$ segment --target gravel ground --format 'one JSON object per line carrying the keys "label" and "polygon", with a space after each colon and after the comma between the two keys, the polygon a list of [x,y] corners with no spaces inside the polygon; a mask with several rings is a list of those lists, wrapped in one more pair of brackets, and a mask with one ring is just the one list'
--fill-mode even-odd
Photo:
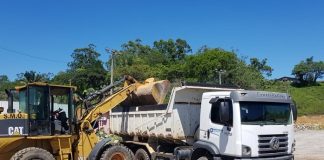
{"label": "gravel ground", "polygon": [[295,158],[297,160],[324,160],[324,130],[306,130],[302,131],[297,131],[295,135],[296,143],[296,151],[294,152]]}

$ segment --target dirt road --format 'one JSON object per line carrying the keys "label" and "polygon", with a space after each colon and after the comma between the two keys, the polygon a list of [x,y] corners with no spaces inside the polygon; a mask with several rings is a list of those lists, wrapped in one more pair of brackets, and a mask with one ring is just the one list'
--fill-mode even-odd
{"label": "dirt road", "polygon": [[307,130],[305,131],[297,131],[295,135],[296,141],[296,150],[294,154],[296,160],[324,160],[324,130]]}

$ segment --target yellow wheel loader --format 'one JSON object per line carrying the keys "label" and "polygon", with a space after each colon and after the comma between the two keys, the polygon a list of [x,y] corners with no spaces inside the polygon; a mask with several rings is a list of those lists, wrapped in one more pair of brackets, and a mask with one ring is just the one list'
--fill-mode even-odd
{"label": "yellow wheel loader", "polygon": [[[113,85],[108,86],[101,90],[91,94],[86,98],[82,100],[82,108],[76,108],[74,94],[76,87],[71,86],[53,85],[45,83],[30,83],[24,86],[18,87],[12,90],[6,90],[8,97],[8,108],[5,112],[3,107],[0,107],[0,160],[87,160],[129,160],[134,159],[134,154],[126,147],[107,138],[100,141],[95,133],[98,119],[105,113],[109,112],[113,108],[120,104],[127,105],[150,104],[157,104],[162,103],[166,95],[169,84],[167,80],[155,82],[153,78],[147,79],[144,83],[140,83],[129,76],[125,76],[124,78]],[[14,101],[19,101],[19,107],[14,109],[13,105]],[[115,90],[113,94],[109,92],[113,87]],[[122,87],[119,86],[124,83]]]}

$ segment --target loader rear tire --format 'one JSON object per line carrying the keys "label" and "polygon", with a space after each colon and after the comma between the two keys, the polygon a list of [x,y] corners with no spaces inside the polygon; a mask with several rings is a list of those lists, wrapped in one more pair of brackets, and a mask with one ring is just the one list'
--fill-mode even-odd
{"label": "loader rear tire", "polygon": [[150,160],[150,157],[146,150],[142,149],[138,149],[135,154],[135,160]]}
{"label": "loader rear tire", "polygon": [[26,148],[19,151],[12,156],[10,160],[31,160],[35,159],[44,160],[55,160],[54,156],[49,152],[46,150],[40,148],[32,147],[28,147],[30,148]]}
{"label": "loader rear tire", "polygon": [[102,155],[100,160],[135,160],[133,152],[128,148],[126,146],[120,145],[112,145],[112,146],[106,149]]}

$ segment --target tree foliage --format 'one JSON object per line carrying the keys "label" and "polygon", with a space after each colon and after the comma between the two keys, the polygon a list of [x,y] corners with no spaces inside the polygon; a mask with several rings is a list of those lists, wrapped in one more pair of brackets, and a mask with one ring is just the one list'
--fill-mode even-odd
{"label": "tree foliage", "polygon": [[143,80],[149,77],[155,77],[159,79],[167,79],[172,82],[183,81],[210,83],[214,83],[218,82],[218,75],[217,70],[222,70],[226,71],[222,76],[223,82],[240,86],[240,87],[257,88],[263,86],[264,78],[262,74],[271,74],[272,68],[267,65],[267,59],[260,60],[256,58],[251,58],[250,64],[237,57],[236,53],[218,48],[209,48],[206,46],[202,47],[196,54],[187,54],[192,51],[190,46],[186,41],[181,39],[173,40],[163,40],[155,41],[152,46],[147,45],[143,45],[141,40],[137,39],[137,40],[128,42],[122,45],[122,49],[117,53],[115,61],[116,67],[114,75],[117,77],[127,74],[134,76],[137,80]]}
{"label": "tree foliage", "polygon": [[122,45],[122,50],[120,50],[116,56],[115,62],[116,66],[116,72],[113,74],[117,76],[115,77],[120,77],[125,74],[129,74],[133,76],[139,80],[143,80],[149,77],[155,77],[161,79],[168,79],[172,80],[176,78],[181,78],[183,70],[178,70],[183,68],[184,60],[187,53],[191,52],[191,48],[189,44],[185,40],[179,39],[175,41],[171,39],[166,41],[167,40],[160,40],[154,42],[152,47],[148,45],[144,45],[141,40],[137,39],[137,40],[128,42]]}
{"label": "tree foliage", "polygon": [[305,59],[307,60],[303,60],[299,63],[295,65],[292,71],[292,74],[298,79],[301,84],[305,85],[316,84],[317,79],[322,78],[323,78],[324,72],[324,62],[322,61],[314,61],[312,56],[308,58]]}
{"label": "tree foliage", "polygon": [[72,59],[73,58],[72,62],[68,63],[68,68],[66,72],[60,72],[54,77],[53,82],[56,83],[67,84],[71,83],[73,85],[77,86],[79,94],[83,93],[86,90],[90,88],[97,89],[98,89],[103,85],[105,84],[107,72],[103,66],[103,62],[99,59],[100,55],[95,49],[96,45],[91,44],[87,46],[89,47],[79,48],[75,49],[71,55]]}
{"label": "tree foliage", "polygon": [[262,59],[261,61],[257,58],[251,58],[250,60],[250,64],[249,66],[258,71],[262,73],[267,75],[269,78],[272,74],[272,72],[273,70],[271,66],[267,65],[267,59]]}
{"label": "tree foliage", "polygon": [[168,41],[163,40],[155,41],[153,44],[153,49],[157,50],[158,52],[162,54],[170,60],[173,61],[182,60],[185,58],[186,54],[192,51],[190,46],[185,40],[179,39],[178,39],[175,41],[171,39],[167,40]]}
{"label": "tree foliage", "polygon": [[[189,56],[186,60],[186,78],[190,81],[195,81],[207,83],[218,83],[219,70],[223,70],[224,72],[222,76],[223,83],[228,84],[236,85],[243,88],[261,88],[265,77],[262,76],[261,69],[256,69],[253,64],[248,64],[243,60],[237,57],[236,53],[228,51],[218,48],[212,49],[205,47],[197,54]],[[265,61],[265,66],[267,66]]]}
{"label": "tree foliage", "polygon": [[[192,51],[191,47],[187,41],[182,39],[172,39],[155,41],[150,45],[143,44],[139,38],[133,41],[129,41],[122,45],[120,50],[117,51],[114,57],[114,76],[116,80],[125,75],[130,75],[140,81],[150,77],[154,77],[158,79],[167,79],[173,82],[183,81],[209,83],[218,83],[218,70],[223,70],[222,79],[223,84],[230,84],[239,86],[243,88],[248,88],[261,89],[264,85],[265,79],[263,75],[271,75],[272,69],[267,63],[267,59],[260,60],[252,57],[248,63],[243,59],[238,57],[234,51],[229,51],[219,48],[210,48],[206,46],[201,47],[196,53],[190,54]],[[78,93],[81,94],[86,90],[91,89],[98,89],[104,85],[109,84],[110,68],[111,61],[104,63],[100,58],[100,53],[96,51],[96,46],[91,44],[86,47],[76,49],[71,53],[72,61],[66,65],[68,66],[67,71],[62,71],[56,74],[53,78],[49,75],[38,73],[34,71],[29,71],[19,74],[18,79],[26,82],[43,81],[50,81],[56,84],[71,84],[78,87]],[[6,77],[2,77],[2,81],[6,81]]]}
{"label": "tree foliage", "polygon": [[6,95],[4,90],[7,89],[8,89],[12,86],[8,77],[9,76],[4,75],[0,75],[0,100],[2,100],[6,99],[7,96]]}
{"label": "tree foliage", "polygon": [[17,74],[18,79],[17,80],[23,83],[28,84],[26,83],[41,82],[49,82],[50,80],[53,76],[53,74],[51,73],[38,73],[35,71],[24,71],[26,72]]}

